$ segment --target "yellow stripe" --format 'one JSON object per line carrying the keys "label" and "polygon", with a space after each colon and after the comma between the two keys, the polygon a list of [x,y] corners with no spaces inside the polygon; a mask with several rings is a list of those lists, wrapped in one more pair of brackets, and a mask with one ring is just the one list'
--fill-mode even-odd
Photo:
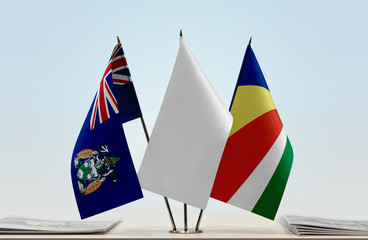
{"label": "yellow stripe", "polygon": [[250,122],[261,115],[267,112],[276,108],[273,101],[272,97],[269,91],[263,87],[250,85],[245,86],[238,86],[233,102],[232,106],[230,111],[233,117],[233,125],[230,134],[230,136],[236,132]]}

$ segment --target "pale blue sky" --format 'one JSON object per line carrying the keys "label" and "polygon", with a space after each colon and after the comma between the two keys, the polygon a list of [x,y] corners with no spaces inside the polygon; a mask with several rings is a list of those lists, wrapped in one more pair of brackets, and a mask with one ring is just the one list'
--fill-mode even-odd
{"label": "pale blue sky", "polygon": [[[253,37],[252,45],[294,149],[294,165],[278,215],[289,213],[336,217],[368,219],[368,159],[365,152],[368,145],[367,78],[368,34],[368,1],[215,1],[0,1],[0,61],[1,83],[0,108],[2,112],[0,120],[1,182],[0,215],[45,213],[49,216],[57,216],[62,212],[74,218],[78,217],[70,180],[70,161],[75,142],[118,35],[122,42],[141,106],[149,131],[151,131],[158,113],[171,73],[179,46],[179,30],[183,29],[185,39],[202,68],[226,105],[230,102],[248,40]],[[125,212],[166,211],[161,197],[144,191],[146,198],[109,212],[105,215],[121,215]],[[135,165],[139,169],[146,145],[139,120],[125,126]],[[214,212],[246,214],[245,211],[211,199],[206,211]]]}

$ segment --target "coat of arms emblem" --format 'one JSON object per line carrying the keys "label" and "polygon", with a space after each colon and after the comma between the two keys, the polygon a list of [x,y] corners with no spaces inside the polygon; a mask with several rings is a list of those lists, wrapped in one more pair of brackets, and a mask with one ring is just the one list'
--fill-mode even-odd
{"label": "coat of arms emblem", "polygon": [[114,170],[115,164],[121,159],[114,157],[108,157],[109,150],[107,145],[102,145],[100,151],[89,149],[85,149],[79,152],[74,158],[74,166],[76,170],[76,175],[78,179],[78,186],[80,193],[82,196],[90,194],[97,190],[108,177],[114,182],[116,182],[116,175]]}

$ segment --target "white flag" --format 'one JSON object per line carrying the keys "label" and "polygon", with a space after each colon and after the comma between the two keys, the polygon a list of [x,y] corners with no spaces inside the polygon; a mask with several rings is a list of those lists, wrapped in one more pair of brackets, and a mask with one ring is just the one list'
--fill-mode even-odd
{"label": "white flag", "polygon": [[201,209],[205,209],[210,195],[218,167],[232,124],[232,117],[208,80],[182,37],[181,36],[179,50],[169,84],[142,163],[138,174],[141,185],[144,189],[157,193]]}

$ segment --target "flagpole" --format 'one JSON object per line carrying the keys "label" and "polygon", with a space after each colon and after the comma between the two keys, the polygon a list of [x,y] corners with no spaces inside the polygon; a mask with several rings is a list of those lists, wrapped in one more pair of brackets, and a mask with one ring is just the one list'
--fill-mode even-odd
{"label": "flagpole", "polygon": [[149,136],[146,126],[143,116],[141,116],[141,119],[140,117],[142,125],[145,135],[147,142],[148,144],[149,140]]}
{"label": "flagpole", "polygon": [[[188,204],[184,203],[184,232],[188,232],[187,216],[187,205]],[[182,29],[180,29],[180,33],[179,35],[181,39],[183,36]]]}
{"label": "flagpole", "polygon": [[[195,229],[194,231],[190,231],[190,233],[200,233],[203,231],[199,230],[199,227],[202,215],[204,210],[202,209],[201,208],[200,212]],[[188,204],[184,203],[184,233],[188,233],[187,218],[187,205]],[[183,36],[182,29],[180,29],[180,33],[179,35],[181,39]]]}
{"label": "flagpole", "polygon": [[[188,204],[184,203],[184,232],[188,232],[187,216],[187,205]],[[180,33],[179,35],[181,39],[183,36],[182,29],[180,29]]]}
{"label": "flagpole", "polygon": [[173,231],[177,231],[177,230],[173,216],[171,210],[168,199],[165,195],[164,197],[165,203],[169,214],[173,230]]}
{"label": "flagpole", "polygon": [[[165,203],[169,214],[173,230],[174,231],[178,230],[177,229],[175,223],[170,206],[168,199],[165,195],[164,197]],[[146,138],[148,144],[149,141],[149,136],[145,122],[143,116],[140,117],[141,121],[144,131]]]}
{"label": "flagpole", "polygon": [[201,208],[200,212],[197,222],[195,229],[195,231],[199,231],[199,228],[202,216],[204,210],[202,209]]}
{"label": "flagpole", "polygon": [[[164,198],[165,202],[170,218],[173,229],[173,231],[177,231],[175,223],[171,210],[168,200],[168,199],[165,195]],[[144,120],[143,115],[140,118],[147,142],[148,144],[149,140],[149,136],[146,125]],[[119,38],[117,35],[117,42],[120,43],[121,43]]]}
{"label": "flagpole", "polygon": [[188,231],[187,216],[187,205],[188,204],[184,203],[184,231],[187,232]]}

